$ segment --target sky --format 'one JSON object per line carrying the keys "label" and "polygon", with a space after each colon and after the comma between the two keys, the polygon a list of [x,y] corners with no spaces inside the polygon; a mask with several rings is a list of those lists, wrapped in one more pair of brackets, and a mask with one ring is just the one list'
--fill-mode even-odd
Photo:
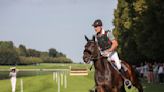
{"label": "sky", "polygon": [[110,29],[114,28],[113,24],[112,23],[114,17],[113,13],[117,6],[117,0],[0,0],[0,41],[13,41],[14,45],[17,47],[21,44],[25,45],[27,49],[30,48],[35,49],[41,51],[47,51],[51,48],[55,48],[58,51],[64,53],[67,57],[71,59],[75,62],[83,62],[82,58],[83,54],[84,46],[86,43],[85,38],[84,40],[84,35],[86,35],[90,38],[92,38],[92,35],[95,34],[94,28],[91,26],[96,19],[101,19],[103,23],[103,28],[106,29]]}

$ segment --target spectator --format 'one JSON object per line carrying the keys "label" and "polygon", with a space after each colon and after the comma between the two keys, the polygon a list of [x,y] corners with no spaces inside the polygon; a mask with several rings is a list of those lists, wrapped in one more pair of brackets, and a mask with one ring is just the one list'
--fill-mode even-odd
{"label": "spectator", "polygon": [[144,76],[144,68],[143,64],[141,64],[140,69],[140,75],[142,79]]}
{"label": "spectator", "polygon": [[148,63],[148,83],[152,83],[154,79],[153,72],[153,67],[152,63]]}
{"label": "spectator", "polygon": [[157,84],[158,80],[158,71],[159,67],[158,63],[154,63],[153,71],[154,75],[154,82],[156,82]]}
{"label": "spectator", "polygon": [[146,64],[143,66],[143,75],[148,81],[148,63],[144,63]]}
{"label": "spectator", "polygon": [[11,69],[9,76],[12,78],[10,78],[11,80],[12,92],[15,92],[16,86],[16,76],[17,74],[16,69],[17,68],[13,67],[9,69]]}
{"label": "spectator", "polygon": [[159,83],[163,83],[164,81],[163,80],[164,75],[164,71],[163,67],[164,69],[163,64],[160,64],[159,67],[158,71]]}

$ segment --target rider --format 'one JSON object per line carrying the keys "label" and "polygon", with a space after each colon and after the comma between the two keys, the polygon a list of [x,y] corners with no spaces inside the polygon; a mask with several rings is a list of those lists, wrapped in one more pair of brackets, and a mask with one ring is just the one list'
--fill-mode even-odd
{"label": "rider", "polygon": [[118,43],[114,36],[110,30],[105,31],[102,26],[103,26],[102,21],[99,19],[97,19],[97,21],[96,19],[92,25],[94,28],[96,32],[96,39],[98,43],[100,51],[101,51],[101,55],[105,57],[108,57],[108,61],[112,60],[115,61],[115,65],[116,65],[120,73],[124,75],[124,73],[125,75],[124,70],[121,66],[121,61],[118,56],[118,52],[117,54],[116,50],[118,46]]}

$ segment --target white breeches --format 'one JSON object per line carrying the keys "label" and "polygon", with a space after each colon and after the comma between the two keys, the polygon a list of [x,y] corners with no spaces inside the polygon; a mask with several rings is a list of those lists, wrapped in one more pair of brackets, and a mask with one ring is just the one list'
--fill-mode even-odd
{"label": "white breeches", "polygon": [[15,92],[16,86],[16,77],[12,77],[11,80],[12,92]]}
{"label": "white breeches", "polygon": [[118,69],[121,69],[121,61],[118,56],[118,53],[117,52],[113,52],[109,55],[108,60],[112,60],[115,61],[115,65],[116,65]]}

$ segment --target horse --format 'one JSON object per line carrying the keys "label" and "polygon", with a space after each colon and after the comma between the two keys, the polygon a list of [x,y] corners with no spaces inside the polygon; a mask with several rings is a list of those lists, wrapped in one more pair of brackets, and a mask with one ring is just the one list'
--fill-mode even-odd
{"label": "horse", "polygon": [[[84,62],[89,64],[92,60],[95,70],[94,76],[95,84],[95,91],[98,92],[126,92],[124,86],[125,85],[124,80],[120,73],[112,66],[112,63],[109,63],[109,62],[106,57],[101,56],[99,48],[97,42],[95,40],[95,36],[93,36],[92,40],[88,39],[85,35],[85,40],[86,38],[87,42],[84,48],[83,55],[83,60]],[[131,65],[130,65],[124,61],[120,62],[125,65],[127,67],[127,71],[125,72],[127,76],[125,77],[127,78],[131,81],[132,85],[133,85],[137,88],[139,92],[143,92],[143,90],[142,86],[139,81],[136,75],[134,70]]]}

